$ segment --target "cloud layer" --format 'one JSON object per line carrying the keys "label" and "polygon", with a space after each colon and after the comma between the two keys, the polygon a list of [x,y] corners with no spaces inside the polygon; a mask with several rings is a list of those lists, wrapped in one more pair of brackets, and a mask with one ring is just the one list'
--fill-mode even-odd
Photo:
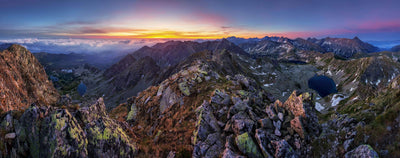
{"label": "cloud layer", "polygon": [[37,52],[60,53],[108,53],[123,54],[132,52],[146,45],[151,46],[156,43],[163,42],[167,41],[169,39],[74,39],[70,38],[66,39],[49,39],[27,38],[22,38],[18,39],[14,39],[0,40],[0,43],[13,43],[20,44],[24,46],[32,52]]}

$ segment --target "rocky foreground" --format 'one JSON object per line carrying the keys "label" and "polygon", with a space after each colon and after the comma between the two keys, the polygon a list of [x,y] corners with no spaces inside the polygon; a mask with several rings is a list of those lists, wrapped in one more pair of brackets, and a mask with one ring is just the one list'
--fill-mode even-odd
{"label": "rocky foreground", "polygon": [[114,120],[108,117],[105,110],[105,106],[102,97],[95,103],[88,107],[83,107],[75,111],[65,109],[43,106],[32,104],[23,114],[13,111],[8,112],[2,120],[1,125],[1,154],[5,157],[133,157],[137,151],[135,144],[124,131],[123,127]]}

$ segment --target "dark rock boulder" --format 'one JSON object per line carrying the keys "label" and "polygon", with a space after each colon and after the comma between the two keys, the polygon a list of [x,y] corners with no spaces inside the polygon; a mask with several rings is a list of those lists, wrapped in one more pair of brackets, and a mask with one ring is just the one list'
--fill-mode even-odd
{"label": "dark rock boulder", "polygon": [[294,150],[286,140],[282,140],[278,141],[273,141],[272,144],[273,145],[275,149],[275,154],[273,155],[277,158],[295,158],[299,157]]}
{"label": "dark rock boulder", "polygon": [[361,145],[356,148],[345,154],[345,158],[377,158],[379,157],[375,150],[369,145]]}

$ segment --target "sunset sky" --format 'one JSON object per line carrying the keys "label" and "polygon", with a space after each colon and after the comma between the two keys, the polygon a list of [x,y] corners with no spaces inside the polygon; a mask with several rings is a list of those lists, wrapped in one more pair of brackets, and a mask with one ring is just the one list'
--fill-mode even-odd
{"label": "sunset sky", "polygon": [[40,37],[81,38],[169,38],[192,39],[212,39],[232,36],[247,37],[284,36],[292,38],[301,37],[352,37],[357,36],[366,40],[400,40],[400,1],[396,0],[281,0],[245,0],[176,0],[142,1],[112,0],[108,1],[90,0],[69,0],[65,1],[51,0],[0,0],[0,38],[36,38]]}

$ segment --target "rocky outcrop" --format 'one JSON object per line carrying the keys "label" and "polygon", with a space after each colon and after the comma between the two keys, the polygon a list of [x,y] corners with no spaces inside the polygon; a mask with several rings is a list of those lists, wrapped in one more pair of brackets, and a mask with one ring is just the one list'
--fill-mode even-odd
{"label": "rocky outcrop", "polygon": [[371,146],[367,145],[361,145],[359,146],[355,149],[347,153],[346,152],[345,158],[376,158],[380,157],[378,155]]}
{"label": "rocky outcrop", "polygon": [[105,112],[105,106],[101,97],[97,102],[89,107],[82,108],[75,112],[72,112],[66,109],[61,109],[52,107],[40,106],[37,104],[32,104],[22,115],[17,111],[10,111],[2,118],[0,138],[2,143],[0,145],[0,155],[3,157],[131,157],[138,151],[134,143],[117,122],[109,118]]}
{"label": "rocky outcrop", "polygon": [[[308,150],[312,147],[308,144],[314,137],[318,136],[320,129],[315,112],[312,108],[312,100],[310,95],[304,94],[297,96],[295,91],[292,95],[285,103],[278,102],[266,106],[264,111],[259,108],[264,108],[262,99],[251,91],[246,93],[238,98],[234,97],[231,98],[232,102],[225,105],[220,105],[211,98],[211,103],[204,102],[198,109],[201,113],[197,113],[198,117],[197,129],[195,132],[195,147],[193,153],[195,157],[209,156],[214,157],[220,156],[219,153],[223,153],[222,157],[227,157],[230,155],[241,155],[249,157],[269,157],[273,155],[276,157],[297,157],[300,155],[312,155]],[[214,93],[213,98],[220,98],[229,94],[224,92]],[[254,98],[255,101],[246,100],[247,97]],[[224,148],[217,144],[225,144]],[[216,135],[219,137],[210,137],[210,135]],[[217,107],[224,107],[220,111]],[[225,109],[225,113],[220,113]],[[295,127],[292,122],[296,122]]]}
{"label": "rocky outcrop", "polygon": [[[298,95],[295,91],[285,103],[278,102],[274,103],[275,99],[261,89],[255,80],[243,75],[231,76],[227,74],[236,74],[241,71],[239,66],[235,68],[228,64],[215,64],[214,60],[223,63],[229,63],[233,58],[218,59],[218,55],[207,56],[206,53],[196,54],[197,57],[182,65],[181,70],[164,81],[158,86],[149,88],[130,100],[131,110],[127,117],[140,142],[147,140],[153,140],[142,145],[138,155],[155,156],[167,156],[172,150],[178,155],[188,152],[192,153],[192,157],[218,157],[245,156],[249,157],[288,156],[311,155],[311,140],[320,134],[320,128],[314,108],[313,97],[307,93]],[[156,154],[147,152],[154,150]],[[219,54],[229,53],[223,51]],[[174,146],[182,151],[177,151]],[[204,58],[198,55],[206,55]]]}
{"label": "rocky outcrop", "polygon": [[33,55],[25,48],[19,45],[12,45],[0,53],[0,111],[6,112],[10,110],[22,110],[27,108],[31,104],[36,102],[45,105],[55,104],[58,98],[58,93],[49,80],[43,68]]}

